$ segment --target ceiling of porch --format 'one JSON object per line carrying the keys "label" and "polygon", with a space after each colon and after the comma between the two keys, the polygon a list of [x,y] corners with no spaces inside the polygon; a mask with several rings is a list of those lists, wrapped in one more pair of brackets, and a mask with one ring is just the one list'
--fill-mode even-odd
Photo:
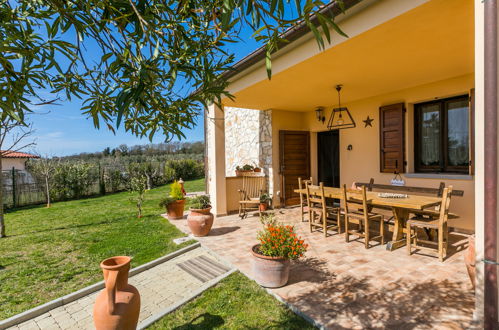
{"label": "ceiling of porch", "polygon": [[335,84],[343,84],[342,101],[349,102],[471,73],[474,71],[474,40],[473,1],[465,0],[432,0],[427,3],[338,45],[273,76],[271,81],[264,80],[236,93],[235,101],[226,100],[225,105],[230,106],[255,109],[276,109],[298,111],[312,111],[317,106],[332,106],[336,104],[337,98],[334,88]]}

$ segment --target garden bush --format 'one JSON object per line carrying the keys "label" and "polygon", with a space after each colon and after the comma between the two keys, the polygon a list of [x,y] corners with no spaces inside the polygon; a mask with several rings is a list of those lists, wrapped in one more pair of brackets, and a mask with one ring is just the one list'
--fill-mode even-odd
{"label": "garden bush", "polygon": [[190,159],[184,160],[170,160],[165,163],[165,173],[167,168],[171,169],[170,171],[174,170],[175,179],[191,180],[204,177],[204,167],[203,163]]}

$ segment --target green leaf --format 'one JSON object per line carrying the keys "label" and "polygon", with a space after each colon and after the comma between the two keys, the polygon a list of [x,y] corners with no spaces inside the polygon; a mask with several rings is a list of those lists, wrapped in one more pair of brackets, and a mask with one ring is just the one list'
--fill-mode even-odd
{"label": "green leaf", "polygon": [[271,80],[272,74],[272,67],[271,58],[271,54],[269,50],[267,50],[265,59],[267,75],[268,79]]}

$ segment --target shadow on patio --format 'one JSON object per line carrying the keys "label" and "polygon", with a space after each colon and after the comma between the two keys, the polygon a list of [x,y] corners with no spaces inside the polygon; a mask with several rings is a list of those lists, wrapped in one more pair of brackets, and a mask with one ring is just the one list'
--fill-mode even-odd
{"label": "shadow on patio", "polygon": [[463,292],[461,283],[457,283],[447,279],[441,280],[432,279],[416,283],[411,279],[402,278],[398,281],[380,287],[372,284],[377,278],[369,276],[338,275],[329,269],[327,261],[316,258],[307,258],[295,263],[290,278],[288,286],[300,282],[317,283],[313,290],[306,290],[286,299],[288,303],[294,305],[307,314],[332,329],[350,329],[355,327],[368,328],[412,329],[417,328],[433,328],[438,324],[444,327],[454,327],[459,324],[464,327],[468,323],[474,307],[474,296],[472,292]]}
{"label": "shadow on patio", "polygon": [[[298,233],[309,245],[306,257],[293,263],[289,281],[286,286],[271,291],[318,323],[330,329],[375,328],[407,329],[452,328],[467,328],[471,326],[474,303],[474,295],[468,278],[463,260],[463,252],[466,245],[466,235],[455,233],[451,235],[448,257],[443,263],[433,256],[416,253],[409,256],[405,247],[392,251],[387,251],[385,246],[374,246],[366,250],[361,242],[346,243],[343,234],[337,234],[326,237],[321,233],[317,232],[310,233],[308,222],[300,222],[299,209],[292,208],[278,210],[276,214],[279,221],[293,225]],[[262,227],[257,217],[249,217],[241,221],[236,215],[217,218],[209,236],[199,238],[200,242],[234,265],[247,276],[252,278],[251,259],[250,248],[256,241],[256,234]],[[184,221],[174,222],[182,231],[189,232]]]}

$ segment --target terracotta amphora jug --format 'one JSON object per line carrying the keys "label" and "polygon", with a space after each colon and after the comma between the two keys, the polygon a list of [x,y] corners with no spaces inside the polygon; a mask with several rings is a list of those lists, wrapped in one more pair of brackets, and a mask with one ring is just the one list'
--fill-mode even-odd
{"label": "terracotta amphora jug", "polygon": [[187,218],[187,223],[193,235],[197,237],[206,236],[208,235],[212,227],[214,220],[214,215],[210,212],[211,207],[204,209],[191,209],[189,214]]}
{"label": "terracotta amphora jug", "polygon": [[105,284],[105,288],[98,296],[95,303],[93,313],[94,323],[97,330],[112,330],[119,329],[127,330],[136,329],[140,310],[140,296],[138,290],[133,286],[128,284],[128,276],[131,258],[127,256],[117,256],[103,260],[100,265],[103,271]]}

